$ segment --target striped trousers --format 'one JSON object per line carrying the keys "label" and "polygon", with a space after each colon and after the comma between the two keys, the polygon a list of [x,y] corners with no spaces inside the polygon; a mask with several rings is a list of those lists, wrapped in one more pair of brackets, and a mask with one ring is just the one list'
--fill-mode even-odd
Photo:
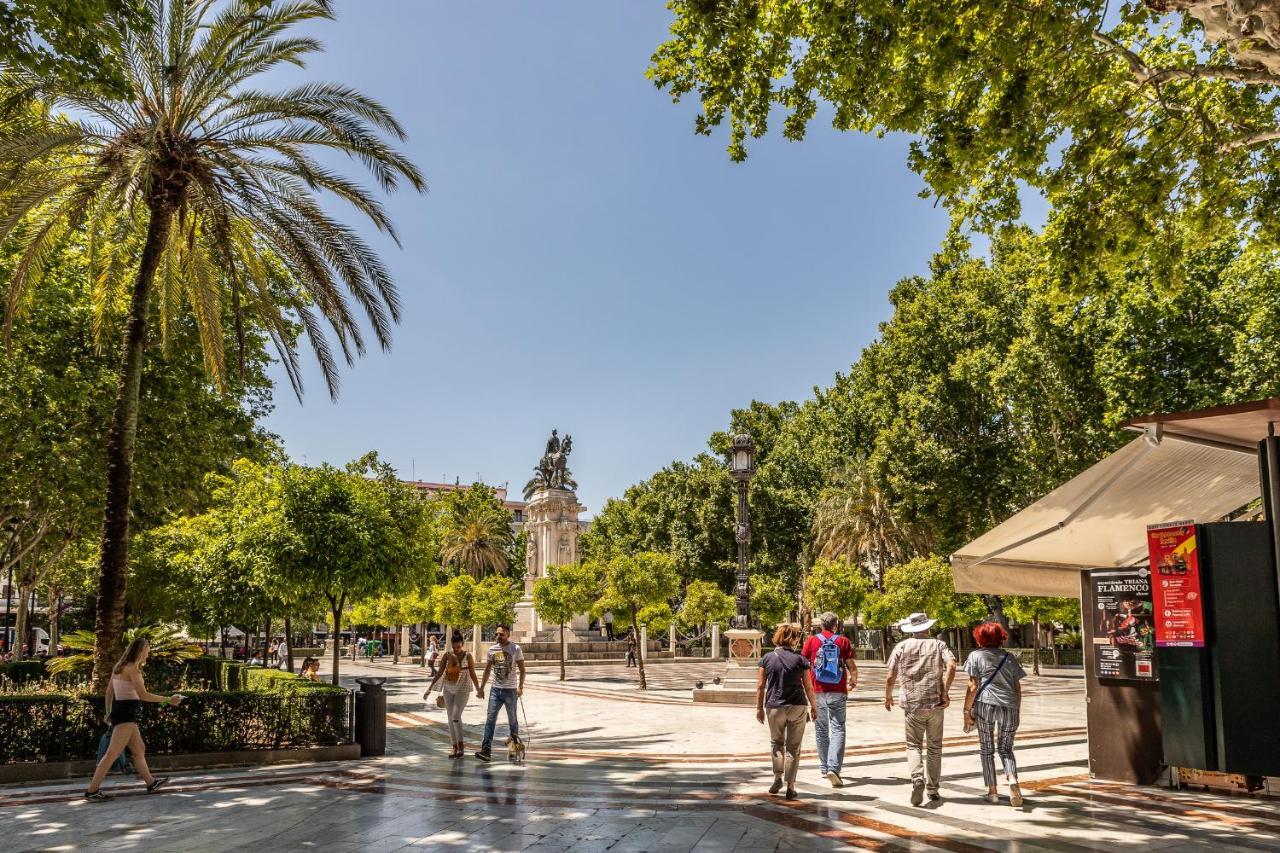
{"label": "striped trousers", "polygon": [[972,711],[978,734],[980,758],[984,783],[990,788],[997,785],[994,757],[998,752],[1006,777],[1013,781],[1017,780],[1016,762],[1013,751],[1013,742],[1019,723],[1019,710],[1017,706],[1008,707],[976,702]]}

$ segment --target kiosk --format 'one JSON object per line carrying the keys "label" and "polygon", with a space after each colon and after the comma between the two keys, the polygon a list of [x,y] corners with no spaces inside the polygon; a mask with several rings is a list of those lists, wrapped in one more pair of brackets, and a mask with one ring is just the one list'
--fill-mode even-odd
{"label": "kiosk", "polygon": [[1232,774],[1243,787],[1261,788],[1265,777],[1280,776],[1280,733],[1273,723],[1280,700],[1280,523],[1280,438],[1280,397],[1240,405],[1138,418],[1124,426],[1143,435],[958,551],[952,558],[957,591],[1033,595],[1079,595],[1082,603],[1090,774],[1097,778],[1144,784],[1157,780],[1165,768],[1180,768],[1184,779],[1202,780],[1206,774]]}

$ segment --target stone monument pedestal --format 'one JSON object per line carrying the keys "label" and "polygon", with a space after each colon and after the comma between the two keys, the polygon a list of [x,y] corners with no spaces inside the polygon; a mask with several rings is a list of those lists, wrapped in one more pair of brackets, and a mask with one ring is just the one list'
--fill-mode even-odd
{"label": "stone monument pedestal", "polygon": [[693,691],[693,702],[744,705],[755,705],[759,663],[762,653],[763,632],[755,629],[731,629],[725,632],[730,657],[719,686],[707,685]]}
{"label": "stone monument pedestal", "polygon": [[[535,611],[533,601],[533,586],[536,580],[546,576],[547,566],[572,564],[578,561],[579,514],[585,510],[572,490],[565,488],[543,488],[532,494],[526,510],[524,529],[528,537],[524,597],[515,605],[516,616],[513,634],[516,642],[531,642],[541,631],[559,626],[544,624]],[[584,614],[574,618],[569,627],[585,634],[589,622]]]}

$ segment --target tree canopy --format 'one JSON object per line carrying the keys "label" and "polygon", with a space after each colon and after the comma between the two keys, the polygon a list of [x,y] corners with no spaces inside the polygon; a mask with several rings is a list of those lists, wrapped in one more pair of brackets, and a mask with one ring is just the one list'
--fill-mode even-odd
{"label": "tree canopy", "polygon": [[997,0],[832,3],[825,0],[669,0],[673,17],[668,40],[655,51],[648,76],[676,100],[692,95],[702,104],[694,128],[704,135],[727,123],[729,155],[736,161],[747,157],[748,140],[763,136],[775,122],[787,139],[800,140],[819,117],[840,131],[911,134],[909,164],[955,219],[991,231],[1020,217],[1025,188],[1041,193],[1050,205],[1045,238],[1054,249],[1046,259],[1054,277],[1078,290],[1099,290],[1098,272],[1142,260],[1156,263],[1161,280],[1181,281],[1192,253],[1228,235],[1265,248],[1277,246],[1280,127],[1276,117],[1280,54],[1271,40],[1259,37],[1253,7],[1190,0],[1107,3],[1060,0],[1030,4]]}

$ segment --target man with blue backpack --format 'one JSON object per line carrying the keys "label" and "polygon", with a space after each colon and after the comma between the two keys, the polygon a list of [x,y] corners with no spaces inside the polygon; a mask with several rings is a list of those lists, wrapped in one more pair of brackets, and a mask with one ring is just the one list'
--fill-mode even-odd
{"label": "man with blue backpack", "polygon": [[858,674],[852,643],[840,633],[840,619],[835,613],[825,612],[819,618],[822,628],[820,633],[808,638],[801,654],[810,662],[818,712],[815,722],[815,733],[820,772],[836,789],[843,786],[841,775],[845,749],[845,728],[848,691],[856,686]]}

